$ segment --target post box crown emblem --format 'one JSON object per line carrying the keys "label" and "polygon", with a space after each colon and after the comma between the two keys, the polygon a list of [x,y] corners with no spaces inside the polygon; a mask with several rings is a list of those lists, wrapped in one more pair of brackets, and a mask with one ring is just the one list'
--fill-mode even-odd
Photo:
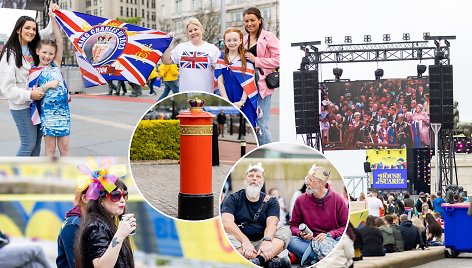
{"label": "post box crown emblem", "polygon": [[190,108],[190,112],[192,113],[199,112],[203,111],[203,107],[205,103],[205,100],[201,99],[199,99],[195,97],[194,99],[189,99],[188,101]]}

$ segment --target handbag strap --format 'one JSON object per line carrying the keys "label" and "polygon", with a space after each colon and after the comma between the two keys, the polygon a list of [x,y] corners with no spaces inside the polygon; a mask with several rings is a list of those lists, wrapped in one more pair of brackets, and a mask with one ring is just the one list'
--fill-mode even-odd
{"label": "handbag strap", "polygon": [[257,221],[259,217],[261,212],[268,201],[271,197],[268,195],[266,195],[263,201],[263,202],[255,214],[253,220],[253,222],[257,222]]}

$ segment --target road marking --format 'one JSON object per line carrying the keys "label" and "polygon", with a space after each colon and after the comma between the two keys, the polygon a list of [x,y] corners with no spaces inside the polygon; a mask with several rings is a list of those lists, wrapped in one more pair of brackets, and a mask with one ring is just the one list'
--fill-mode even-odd
{"label": "road marking", "polygon": [[87,121],[93,123],[110,126],[112,127],[124,129],[129,130],[134,130],[135,126],[133,125],[124,124],[115,122],[112,121],[99,119],[87,116],[80,115],[76,114],[71,114],[71,118],[80,120]]}

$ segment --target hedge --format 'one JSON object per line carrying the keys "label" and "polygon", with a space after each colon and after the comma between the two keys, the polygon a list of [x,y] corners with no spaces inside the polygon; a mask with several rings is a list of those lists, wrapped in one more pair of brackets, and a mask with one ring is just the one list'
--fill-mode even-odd
{"label": "hedge", "polygon": [[141,120],[134,133],[130,149],[130,160],[156,160],[163,159],[180,160],[180,145],[179,124],[179,120]]}

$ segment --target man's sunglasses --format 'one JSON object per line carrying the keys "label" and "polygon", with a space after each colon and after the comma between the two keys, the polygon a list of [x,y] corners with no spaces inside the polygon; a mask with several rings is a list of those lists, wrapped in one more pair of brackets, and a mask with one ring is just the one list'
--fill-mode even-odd
{"label": "man's sunglasses", "polygon": [[112,191],[111,193],[107,193],[106,196],[110,198],[112,202],[117,202],[121,200],[121,197],[124,197],[124,200],[127,201],[128,199],[128,192],[126,191],[121,192],[119,191]]}

